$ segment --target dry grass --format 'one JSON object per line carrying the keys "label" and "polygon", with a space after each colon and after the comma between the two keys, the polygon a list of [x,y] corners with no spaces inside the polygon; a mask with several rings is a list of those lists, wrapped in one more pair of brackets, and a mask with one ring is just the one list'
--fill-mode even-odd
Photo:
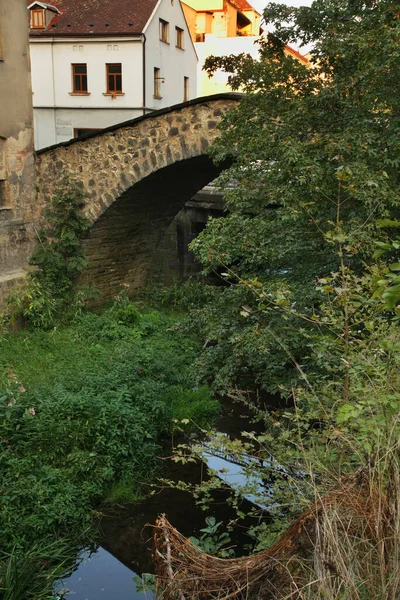
{"label": "dry grass", "polygon": [[367,468],[341,480],[335,488],[323,495],[289,527],[271,547],[250,557],[222,559],[205,554],[173,528],[163,515],[158,521],[155,530],[158,595],[167,600],[217,598],[221,600],[250,598],[260,600],[278,599],[371,600],[398,600],[400,596],[400,521],[399,512],[400,498],[398,456],[392,454],[384,469]]}
{"label": "dry grass", "polygon": [[400,483],[398,460],[393,460],[383,472],[371,467],[368,471],[368,477],[371,500],[371,512],[366,520],[360,515],[357,522],[349,523],[340,510],[324,510],[316,522],[313,553],[309,562],[303,561],[303,565],[308,572],[308,583],[297,588],[297,597],[307,600],[318,598],[341,600],[400,600]]}

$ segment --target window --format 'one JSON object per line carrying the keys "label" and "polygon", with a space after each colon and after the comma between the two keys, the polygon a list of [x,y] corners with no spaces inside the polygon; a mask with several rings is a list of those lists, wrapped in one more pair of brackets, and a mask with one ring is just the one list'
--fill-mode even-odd
{"label": "window", "polygon": [[178,27],[175,27],[176,33],[176,47],[183,50],[184,48],[184,30]]}
{"label": "window", "polygon": [[107,93],[112,95],[117,94],[122,94],[122,64],[121,63],[117,64],[106,64],[107,78]]}
{"label": "window", "polygon": [[161,99],[162,98],[161,91],[161,84],[164,80],[161,76],[161,72],[159,68],[154,68],[154,95],[153,97],[157,99]]}
{"label": "window", "polygon": [[161,19],[159,20],[160,28],[160,40],[164,42],[165,43],[169,43],[169,24],[168,22]]}
{"label": "window", "polygon": [[36,29],[41,29],[45,28],[45,13],[44,9],[32,9],[31,12],[31,28]]}
{"label": "window", "polygon": [[186,102],[189,101],[189,77],[184,77],[184,100],[182,101]]}
{"label": "window", "polygon": [[87,64],[72,64],[73,93],[82,94],[88,94],[87,75]]}
{"label": "window", "polygon": [[98,128],[74,128],[74,138],[80,137],[87,134],[97,132],[102,130]]}

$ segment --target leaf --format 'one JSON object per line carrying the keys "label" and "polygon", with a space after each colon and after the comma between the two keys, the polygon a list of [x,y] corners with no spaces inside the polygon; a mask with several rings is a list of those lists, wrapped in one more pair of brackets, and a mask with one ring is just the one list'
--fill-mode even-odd
{"label": "leaf", "polygon": [[396,228],[400,227],[400,221],[396,220],[388,219],[379,219],[378,218],[377,223],[380,228],[389,228],[391,227]]}
{"label": "leaf", "polygon": [[355,412],[354,406],[350,404],[344,404],[339,407],[339,408],[337,412],[336,422],[338,423],[342,423],[348,420],[354,416],[357,412],[356,410]]}
{"label": "leaf", "polygon": [[389,310],[391,310],[395,307],[398,302],[400,298],[400,284],[392,286],[388,288],[383,292],[382,297],[386,302],[386,304]]}

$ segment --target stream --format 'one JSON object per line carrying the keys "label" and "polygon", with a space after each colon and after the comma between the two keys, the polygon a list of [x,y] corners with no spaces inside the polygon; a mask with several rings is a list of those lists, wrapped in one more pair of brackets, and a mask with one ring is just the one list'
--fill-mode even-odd
{"label": "stream", "polygon": [[[154,572],[151,545],[152,531],[151,526],[160,514],[165,513],[172,524],[184,535],[198,537],[200,529],[205,526],[205,517],[211,515],[225,524],[236,517],[234,509],[226,503],[228,495],[225,491],[217,491],[209,509],[205,511],[196,505],[191,493],[160,485],[153,494],[140,503],[124,506],[118,505],[104,510],[97,542],[81,552],[76,568],[71,575],[58,583],[55,588],[59,598],[67,600],[144,600],[144,594],[136,591],[136,585],[133,578],[140,574]],[[216,470],[227,483],[245,485],[246,478],[240,465],[232,462],[228,457],[212,455],[205,444],[203,463],[177,463],[166,458],[163,477],[169,480],[199,483],[207,477],[207,467]],[[240,437],[240,431],[256,429],[254,424],[249,425],[249,414],[243,414],[243,407],[224,400],[222,414],[217,423],[217,430],[231,439]],[[251,541],[246,532],[255,522],[255,518],[247,517],[238,521],[230,535],[237,553],[246,553],[246,547]],[[243,498],[240,508],[245,513],[255,505],[256,497]],[[258,504],[260,516],[257,521],[269,519],[264,507]],[[165,457],[172,454],[171,441],[168,448],[164,447]],[[151,599],[152,593],[147,591],[146,596]],[[263,490],[260,481],[260,496]]]}

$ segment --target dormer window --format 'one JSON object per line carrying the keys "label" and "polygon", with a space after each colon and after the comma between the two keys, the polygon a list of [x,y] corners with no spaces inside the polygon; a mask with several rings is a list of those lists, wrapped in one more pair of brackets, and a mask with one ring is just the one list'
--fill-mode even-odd
{"label": "dormer window", "polygon": [[55,6],[41,2],[35,1],[27,8],[30,12],[30,29],[45,29],[56,15],[61,13]]}
{"label": "dormer window", "polygon": [[45,10],[41,8],[36,8],[38,9],[32,9],[31,12],[31,25],[30,25],[32,29],[41,29],[45,28]]}

